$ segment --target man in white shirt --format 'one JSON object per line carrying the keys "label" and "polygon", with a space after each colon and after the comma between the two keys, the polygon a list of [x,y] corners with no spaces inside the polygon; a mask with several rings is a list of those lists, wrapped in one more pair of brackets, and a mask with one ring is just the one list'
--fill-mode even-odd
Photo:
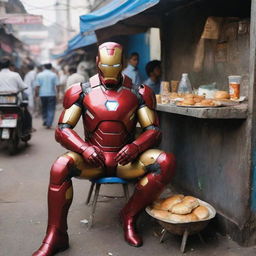
{"label": "man in white shirt", "polygon": [[0,92],[12,92],[14,93],[26,88],[27,88],[26,84],[23,81],[19,74],[10,70],[11,62],[8,58],[3,58],[1,61],[0,69],[1,67],[0,75]]}
{"label": "man in white shirt", "polygon": [[27,66],[29,71],[26,74],[24,78],[24,81],[28,88],[25,90],[25,94],[26,92],[28,96],[28,103],[29,109],[32,113],[34,110],[34,88],[36,76],[36,71],[33,64],[30,64]]}
{"label": "man in white shirt", "polygon": [[[16,93],[17,92],[27,88],[26,84],[23,81],[19,74],[16,72],[11,71],[10,68],[12,65],[11,60],[5,57],[0,61],[0,70],[1,68],[0,75],[0,92]],[[30,114],[27,109],[28,108],[24,108],[22,112],[23,114],[22,132],[25,134],[30,131],[32,130],[32,118]]]}
{"label": "man in white shirt", "polygon": [[70,67],[69,70],[69,75],[67,79],[66,86],[65,90],[66,90],[72,85],[78,83],[84,83],[85,81],[85,77],[80,74],[76,72],[76,68],[74,67]]}

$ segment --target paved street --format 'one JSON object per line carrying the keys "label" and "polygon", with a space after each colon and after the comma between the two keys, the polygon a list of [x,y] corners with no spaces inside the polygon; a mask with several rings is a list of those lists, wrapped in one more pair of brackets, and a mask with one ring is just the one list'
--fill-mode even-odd
{"label": "paved street", "polygon": [[[29,256],[40,244],[45,232],[47,217],[46,199],[50,165],[56,157],[65,151],[54,139],[54,130],[47,130],[41,127],[41,120],[37,119],[34,122],[34,126],[37,130],[27,148],[22,147],[19,153],[15,156],[9,156],[5,149],[1,146],[0,160],[0,256]],[[88,232],[86,225],[79,222],[83,219],[88,219],[89,215],[89,207],[84,204],[90,182],[76,179],[74,182],[74,200],[70,210],[69,219],[70,249],[58,255],[69,256],[102,256],[106,255],[121,256],[139,256],[144,255],[151,256],[160,255],[158,256],[180,255],[179,248],[180,238],[169,235],[164,243],[160,244],[157,236],[158,226],[148,217],[144,215],[139,228],[143,230],[144,246],[140,248],[134,248],[129,246],[123,241],[122,232],[117,219],[118,212],[124,203],[123,199],[117,199],[101,198],[103,202],[98,204],[96,213],[95,226]],[[230,240],[220,236],[206,237],[206,244],[202,244],[198,237],[191,238],[188,243],[186,255],[229,256],[248,256],[256,255],[256,247],[246,248],[242,248]],[[102,189],[101,193],[109,195],[120,195],[122,189],[118,186],[109,186]],[[78,130],[81,134],[82,129],[79,125]]]}

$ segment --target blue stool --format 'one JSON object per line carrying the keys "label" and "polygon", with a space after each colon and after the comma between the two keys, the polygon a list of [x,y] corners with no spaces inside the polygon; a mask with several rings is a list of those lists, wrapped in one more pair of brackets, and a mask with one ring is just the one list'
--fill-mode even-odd
{"label": "blue stool", "polygon": [[96,187],[95,190],[92,204],[91,213],[89,220],[88,227],[90,228],[93,226],[94,216],[99,195],[101,185],[104,184],[122,184],[124,193],[124,196],[127,202],[129,198],[129,196],[128,181],[125,180],[121,178],[115,177],[104,177],[106,178],[93,179],[89,181],[91,181],[91,185],[90,188],[86,202],[87,206],[90,202],[94,187],[96,183]]}

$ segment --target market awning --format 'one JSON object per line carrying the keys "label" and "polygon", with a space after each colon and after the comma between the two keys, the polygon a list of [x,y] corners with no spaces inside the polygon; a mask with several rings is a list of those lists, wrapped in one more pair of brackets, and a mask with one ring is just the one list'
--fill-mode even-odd
{"label": "market awning", "polygon": [[97,39],[96,35],[94,31],[89,32],[81,33],[78,34],[70,40],[68,42],[68,49],[66,50],[70,51],[83,47],[96,43],[97,43]]}
{"label": "market awning", "polygon": [[126,19],[144,11],[153,6],[159,3],[160,0],[112,0],[110,3],[99,9],[95,11],[85,15],[80,16],[80,29],[81,33],[98,30],[115,24],[119,21]]}

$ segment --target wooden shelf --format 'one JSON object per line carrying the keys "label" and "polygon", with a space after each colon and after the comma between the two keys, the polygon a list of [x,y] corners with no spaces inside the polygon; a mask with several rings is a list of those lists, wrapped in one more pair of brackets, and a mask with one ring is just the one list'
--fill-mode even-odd
{"label": "wooden shelf", "polygon": [[168,104],[157,104],[157,111],[164,112],[181,115],[189,116],[198,118],[211,119],[247,119],[248,105],[247,103],[243,103],[238,105],[225,107],[209,108],[198,108],[182,107],[178,107],[174,105]]}

